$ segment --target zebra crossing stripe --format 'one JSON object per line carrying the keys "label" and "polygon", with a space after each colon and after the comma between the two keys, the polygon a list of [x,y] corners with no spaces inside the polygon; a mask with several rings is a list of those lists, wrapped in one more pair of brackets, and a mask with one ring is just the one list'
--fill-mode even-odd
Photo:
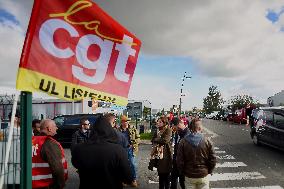
{"label": "zebra crossing stripe", "polygon": [[242,162],[225,162],[223,163],[218,163],[216,164],[216,168],[228,168],[226,167],[230,168],[243,167],[248,166]]}
{"label": "zebra crossing stripe", "polygon": [[257,179],[262,179],[267,178],[258,172],[237,172],[235,173],[218,173],[211,175],[209,175],[209,180],[212,181],[219,181],[236,180],[245,180],[252,179],[250,180]]}
{"label": "zebra crossing stripe", "polygon": [[218,147],[214,147],[215,150],[219,150],[219,148]]}
{"label": "zebra crossing stripe", "polygon": [[149,184],[158,184],[159,182],[154,181],[150,180],[149,179]]}
{"label": "zebra crossing stripe", "polygon": [[284,189],[280,186],[261,186],[259,187],[239,187],[225,188],[210,188],[213,189]]}
{"label": "zebra crossing stripe", "polygon": [[223,156],[216,156],[217,159],[226,160],[235,159],[235,157],[231,155],[225,155]]}
{"label": "zebra crossing stripe", "polygon": [[225,154],[227,152],[223,151],[215,151],[216,154]]}

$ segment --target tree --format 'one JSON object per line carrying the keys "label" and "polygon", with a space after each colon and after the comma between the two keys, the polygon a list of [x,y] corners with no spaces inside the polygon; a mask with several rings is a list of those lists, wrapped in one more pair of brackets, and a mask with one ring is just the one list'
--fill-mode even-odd
{"label": "tree", "polygon": [[148,114],[149,116],[151,112],[151,108],[145,107],[144,105],[143,112],[143,117],[146,118]]}
{"label": "tree", "polygon": [[253,99],[254,98],[249,95],[235,95],[237,96],[233,96],[230,101],[233,112],[234,111],[238,109],[244,108],[248,106],[246,105],[253,105],[257,106],[259,104],[257,100]]}
{"label": "tree", "polygon": [[155,115],[159,117],[163,114],[160,112],[159,112]]}
{"label": "tree", "polygon": [[197,113],[198,112],[198,108],[197,107],[193,107],[192,111],[193,113]]}
{"label": "tree", "polygon": [[209,87],[209,91],[207,97],[206,96],[203,100],[203,108],[206,114],[207,113],[212,113],[213,111],[217,111],[221,109],[221,105],[223,104],[223,99],[220,92],[217,88],[218,87],[213,85]]}

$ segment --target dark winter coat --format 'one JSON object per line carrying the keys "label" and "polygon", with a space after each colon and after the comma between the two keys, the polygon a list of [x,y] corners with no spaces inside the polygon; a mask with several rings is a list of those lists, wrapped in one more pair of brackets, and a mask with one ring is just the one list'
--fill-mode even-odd
{"label": "dark winter coat", "polygon": [[84,143],[88,141],[90,135],[90,131],[88,131],[84,133],[82,130],[83,129],[81,129],[77,130],[72,136],[72,139],[71,150],[78,144]]}
{"label": "dark winter coat", "polygon": [[125,136],[118,130],[116,129],[114,129],[117,135],[118,139],[118,144],[120,144],[123,148],[127,150],[129,146],[129,143]]}
{"label": "dark winter coat", "polygon": [[121,145],[118,144],[117,139],[117,134],[111,126],[108,121],[103,118],[99,118],[96,122],[91,133],[90,139],[87,143],[79,144],[75,146],[72,152],[72,163],[74,167],[78,169],[80,180],[80,189],[100,189],[104,188],[109,189],[123,189],[122,183],[131,183],[132,177],[130,166],[128,160],[127,154]]}
{"label": "dark winter coat", "polygon": [[174,162],[176,159],[178,149],[178,145],[182,139],[190,133],[189,129],[187,127],[183,130],[177,129],[179,130],[175,132],[174,135],[173,139],[174,143],[174,152],[173,156]]}
{"label": "dark winter coat", "polygon": [[154,145],[158,144],[164,146],[163,151],[163,159],[158,160],[157,165],[157,169],[158,173],[170,173],[172,168],[172,149],[171,144],[172,130],[170,127],[166,126],[163,130],[156,132],[161,132],[156,134],[155,133],[155,138],[152,140]]}
{"label": "dark winter coat", "polygon": [[214,151],[214,149],[210,141],[201,134],[199,133],[190,133],[183,139],[181,141],[178,147],[177,160],[176,159],[178,169],[179,169],[182,174],[189,178],[203,178],[212,173],[213,169],[215,168],[216,162],[216,157]]}

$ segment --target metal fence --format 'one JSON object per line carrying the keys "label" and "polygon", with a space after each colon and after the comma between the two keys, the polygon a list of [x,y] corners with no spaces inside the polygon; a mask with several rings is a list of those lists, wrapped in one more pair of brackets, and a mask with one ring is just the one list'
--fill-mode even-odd
{"label": "metal fence", "polygon": [[[1,180],[4,184],[2,189],[15,189],[20,187],[20,126],[20,122],[18,121],[14,122],[14,126],[11,130],[10,127],[11,124],[9,120],[7,120],[7,115],[9,115],[12,111],[12,105],[10,101],[9,102],[1,100],[0,102],[1,112],[2,113],[0,121],[1,128],[0,129],[0,188],[1,186]],[[12,137],[11,144],[9,150],[8,140],[10,131],[11,132],[12,132],[10,137]],[[5,161],[8,160],[5,169]],[[8,158],[7,160],[7,156],[8,154]]]}
{"label": "metal fence", "polygon": [[1,154],[0,158],[1,172],[0,171],[1,177],[4,177],[4,188],[2,189],[11,188],[17,188],[20,183],[20,139],[18,138],[19,134],[18,132],[14,133],[13,136],[11,147],[10,149],[8,162],[6,171],[1,169],[4,169],[4,164],[7,151],[7,149],[8,129],[1,129],[2,136],[2,140],[0,142],[0,150]]}

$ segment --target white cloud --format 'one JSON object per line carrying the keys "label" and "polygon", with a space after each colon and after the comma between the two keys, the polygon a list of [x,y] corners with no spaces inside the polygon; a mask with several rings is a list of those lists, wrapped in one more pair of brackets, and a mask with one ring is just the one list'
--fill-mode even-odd
{"label": "white cloud", "polygon": [[[152,55],[185,56],[189,56],[196,60],[196,65],[200,70],[202,74],[210,78],[215,77],[231,80],[234,85],[233,90],[226,87],[224,93],[239,92],[246,92],[263,99],[283,89],[284,69],[284,55],[283,51],[284,37],[284,33],[279,31],[283,24],[284,14],[277,24],[273,24],[265,17],[268,9],[272,9],[278,11],[284,4],[282,1],[250,0],[229,0],[212,1],[208,0],[196,1],[183,0],[179,1],[163,0],[157,0],[153,1],[147,0],[117,0],[113,1],[97,0],[96,2],[105,10],[132,32],[136,34],[142,41],[143,45],[142,51],[146,54]],[[18,63],[23,40],[22,32],[17,31],[10,28],[0,26],[1,42],[0,46],[1,68],[1,76],[0,85],[6,85],[14,82],[15,74],[16,66]],[[32,0],[26,1],[14,0],[12,1],[0,0],[0,6],[14,14],[20,21],[23,31],[25,31],[31,9]],[[157,99],[148,93],[148,86],[137,80],[131,91],[131,96],[155,98],[158,104],[167,104],[169,100],[174,100],[173,94],[167,94],[167,98],[163,99],[161,98]],[[154,92],[166,92],[168,88],[162,82],[158,82],[152,94],[155,96]],[[149,78],[144,78],[149,82]]]}
{"label": "white cloud", "polygon": [[133,81],[132,81],[134,85],[131,86],[131,89],[129,95],[129,99],[132,100],[148,100],[152,103],[152,107],[155,108],[164,108],[162,107],[168,108],[172,107],[172,105],[177,103],[179,95],[178,90],[171,90],[172,88],[173,87],[168,85],[170,78],[166,78],[157,76],[152,76],[146,75],[144,76],[134,77]]}
{"label": "white cloud", "polygon": [[[244,89],[248,92],[261,98],[266,98],[274,93],[283,89],[283,81],[284,55],[283,51],[284,37],[284,33],[279,31],[279,24],[273,25],[266,17],[267,9],[274,9],[278,12],[284,4],[280,1],[260,1],[256,0],[248,1],[241,0],[227,1],[179,1],[179,3],[170,1],[145,1],[137,3],[132,1],[127,7],[127,0],[111,3],[103,1],[98,1],[108,12],[129,28],[141,38],[143,43],[143,51],[149,54],[155,54],[185,56],[190,56],[196,60],[196,65],[204,75],[211,77],[231,78],[240,86],[239,90]],[[284,15],[280,18],[284,20]],[[246,88],[247,84],[251,87]]]}
{"label": "white cloud", "polygon": [[0,58],[1,56],[0,63],[0,85],[5,86],[15,86],[15,81],[21,53],[21,50],[23,45],[24,37],[22,33],[20,28],[11,23],[1,24],[0,22],[0,42],[1,40],[0,49]]}

